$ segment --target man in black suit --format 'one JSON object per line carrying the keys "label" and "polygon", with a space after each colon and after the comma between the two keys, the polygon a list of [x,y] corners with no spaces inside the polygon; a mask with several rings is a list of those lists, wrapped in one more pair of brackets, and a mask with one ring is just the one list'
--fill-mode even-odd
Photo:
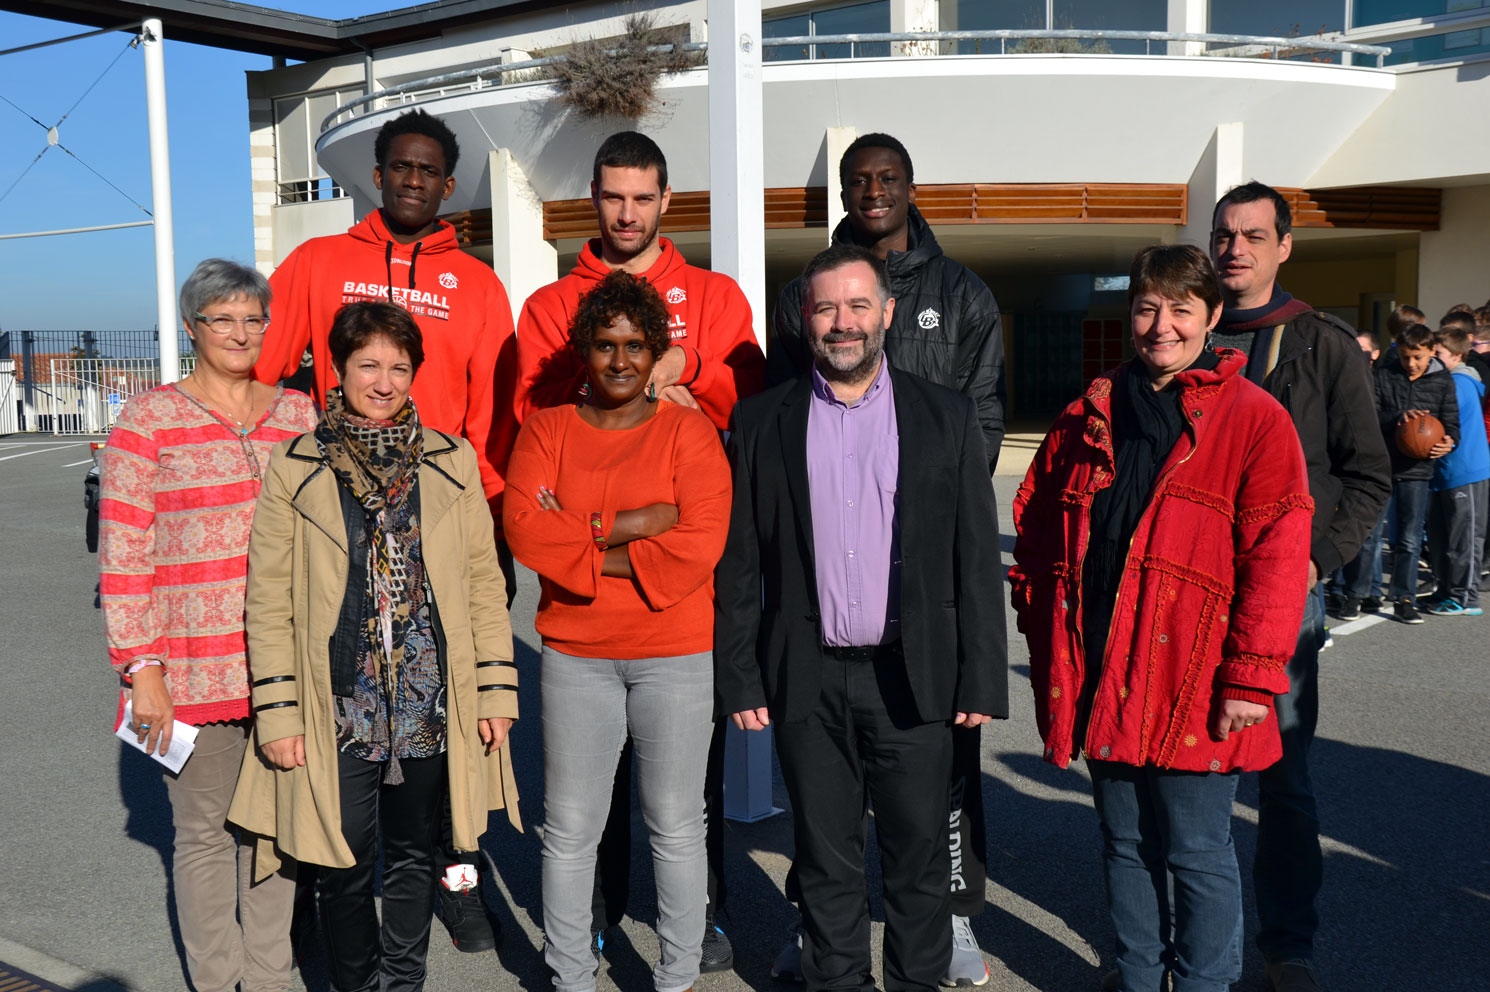
{"label": "man in black suit", "polygon": [[727,547],[716,574],[716,706],[744,730],[759,730],[774,722],[779,757],[792,803],[803,916],[803,975],[808,989],[873,991],[864,864],[866,801],[872,804],[882,857],[885,913],[884,988],[889,992],[937,988],[950,959],[949,896],[951,860],[945,827],[954,725],[972,727],[1007,715],[1007,656],[997,519],[976,407],[966,396],[890,367],[882,347],[895,308],[882,262],[864,248],[850,244],[825,249],[804,269],[804,316],[815,364],[811,372],[738,405],[730,445],[736,492]]}

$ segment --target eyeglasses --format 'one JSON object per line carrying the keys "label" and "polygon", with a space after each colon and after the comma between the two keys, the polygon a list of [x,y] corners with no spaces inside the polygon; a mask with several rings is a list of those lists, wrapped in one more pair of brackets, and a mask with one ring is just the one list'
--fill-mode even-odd
{"label": "eyeglasses", "polygon": [[231,333],[235,325],[241,324],[246,332],[252,336],[260,336],[265,333],[270,322],[268,316],[254,316],[242,318],[236,318],[225,315],[216,315],[210,316],[197,312],[194,316],[214,333],[225,336]]}

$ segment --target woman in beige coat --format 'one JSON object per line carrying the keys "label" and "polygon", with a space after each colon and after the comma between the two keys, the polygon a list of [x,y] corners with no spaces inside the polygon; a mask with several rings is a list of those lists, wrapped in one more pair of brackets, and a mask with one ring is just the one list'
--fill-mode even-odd
{"label": "woman in beige coat", "polygon": [[[421,426],[408,392],[423,355],[418,327],[403,309],[387,303],[354,303],[337,313],[329,345],[343,387],[328,394],[326,415],[317,430],[275,447],[250,538],[246,621],[257,758],[246,761],[229,817],[287,856],[321,866],[318,891],[333,983],[341,992],[422,989],[432,908],[435,844],[447,781],[455,849],[475,852],[490,809],[504,808],[517,827],[516,797],[505,735],[517,716],[516,677],[504,589],[474,451],[467,442]],[[380,843],[384,857],[382,923],[373,906],[373,879]],[[260,871],[274,865],[274,853],[260,850]]]}

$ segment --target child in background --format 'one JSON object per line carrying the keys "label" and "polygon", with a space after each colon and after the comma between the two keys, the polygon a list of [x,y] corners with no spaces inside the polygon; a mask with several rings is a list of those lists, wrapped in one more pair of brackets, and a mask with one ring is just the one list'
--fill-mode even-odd
{"label": "child in background", "polygon": [[[1386,520],[1386,507],[1356,556],[1341,567],[1338,586],[1342,595],[1335,613],[1338,619],[1348,621],[1360,618],[1362,609],[1372,612],[1379,611],[1382,605],[1381,594],[1382,577],[1381,556],[1381,542]],[[1369,330],[1360,330],[1355,337],[1369,365],[1374,366],[1381,354],[1376,334]]]}
{"label": "child in background", "polygon": [[1464,358],[1472,350],[1473,316],[1456,312],[1445,316],[1434,339],[1434,356],[1449,371],[1461,417],[1461,442],[1435,462],[1431,484],[1430,551],[1437,588],[1427,612],[1440,616],[1481,616],[1477,584],[1486,533],[1487,498],[1490,494],[1490,447],[1485,432],[1477,429],[1484,406],[1485,386]]}
{"label": "child in background", "polygon": [[[1428,503],[1434,460],[1449,452],[1459,441],[1458,405],[1450,375],[1433,354],[1433,332],[1420,322],[1404,326],[1395,336],[1396,361],[1383,361],[1375,371],[1377,415],[1392,459],[1392,525],[1389,529],[1392,552],[1388,595],[1394,602],[1394,615],[1402,623],[1419,624],[1424,622],[1416,607],[1417,567]],[[1396,429],[1412,415],[1429,412],[1443,424],[1446,436],[1422,459],[1403,454],[1395,442]]]}

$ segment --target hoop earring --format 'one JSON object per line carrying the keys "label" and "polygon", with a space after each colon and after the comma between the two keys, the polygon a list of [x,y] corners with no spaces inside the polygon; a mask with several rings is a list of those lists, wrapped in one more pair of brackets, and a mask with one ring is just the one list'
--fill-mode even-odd
{"label": "hoop earring", "polygon": [[587,380],[578,386],[578,394],[582,402],[591,396],[591,388]]}

